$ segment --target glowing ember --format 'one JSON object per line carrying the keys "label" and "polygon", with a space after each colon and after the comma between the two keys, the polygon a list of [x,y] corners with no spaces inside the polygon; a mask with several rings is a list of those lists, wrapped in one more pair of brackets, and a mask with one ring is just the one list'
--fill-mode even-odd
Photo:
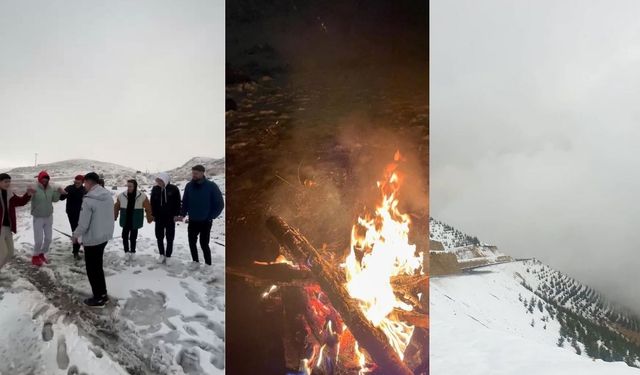
{"label": "glowing ember", "polygon": [[[350,253],[344,263],[347,279],[346,287],[351,296],[359,301],[360,307],[367,318],[376,326],[384,331],[393,347],[401,358],[413,332],[413,327],[402,322],[394,321],[388,317],[394,308],[410,311],[412,307],[397,298],[393,291],[391,281],[392,276],[422,274],[422,254],[416,254],[416,246],[409,243],[410,217],[398,211],[398,194],[402,179],[398,167],[403,158],[397,151],[393,162],[385,168],[384,180],[377,183],[381,194],[381,201],[373,216],[367,215],[358,219],[352,230]],[[359,354],[361,365],[364,357]]]}
{"label": "glowing ember", "polygon": [[295,266],[295,264],[284,256],[282,255],[278,255],[278,256],[274,261],[270,262],[268,262],[254,261],[254,264],[260,265],[264,265],[283,264],[287,264],[291,266]]}
{"label": "glowing ember", "polygon": [[262,296],[263,299],[268,297],[274,293],[279,288],[275,285],[272,285],[269,289],[269,290],[263,293]]}

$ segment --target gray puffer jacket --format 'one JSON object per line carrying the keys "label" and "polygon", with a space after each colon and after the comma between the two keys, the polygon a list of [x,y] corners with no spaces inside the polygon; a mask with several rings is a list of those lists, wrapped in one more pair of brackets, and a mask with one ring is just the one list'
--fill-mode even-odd
{"label": "gray puffer jacket", "polygon": [[113,199],[111,193],[103,187],[97,185],[84,196],[77,229],[74,233],[75,238],[80,238],[84,246],[95,246],[107,242],[112,239],[114,230],[113,207]]}

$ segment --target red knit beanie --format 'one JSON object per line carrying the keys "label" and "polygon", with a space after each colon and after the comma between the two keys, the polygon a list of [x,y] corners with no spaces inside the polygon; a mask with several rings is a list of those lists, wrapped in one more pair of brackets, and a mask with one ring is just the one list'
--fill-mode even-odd
{"label": "red knit beanie", "polygon": [[43,180],[46,179],[50,179],[50,177],[47,172],[43,170],[38,174],[37,179],[39,183],[43,183]]}

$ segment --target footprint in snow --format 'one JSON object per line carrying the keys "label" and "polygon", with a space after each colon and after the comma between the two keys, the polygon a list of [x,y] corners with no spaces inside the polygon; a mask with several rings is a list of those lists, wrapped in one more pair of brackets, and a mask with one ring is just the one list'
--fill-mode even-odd
{"label": "footprint in snow", "polygon": [[62,370],[66,369],[69,365],[69,359],[67,351],[66,338],[62,335],[58,340],[56,361],[57,359],[58,368]]}
{"label": "footprint in snow", "polygon": [[225,337],[225,333],[224,326],[217,322],[211,321],[206,315],[202,314],[197,314],[192,317],[181,317],[181,320],[186,323],[197,322],[203,325],[207,329],[211,331],[219,338],[224,341]]}
{"label": "footprint in snow", "polygon": [[32,318],[34,320],[36,319],[43,314],[49,309],[49,305],[43,305],[40,307],[33,313]]}
{"label": "footprint in snow", "polygon": [[88,348],[94,353],[94,354],[97,358],[101,358],[103,357],[103,353],[101,349],[98,347],[92,346]]}
{"label": "footprint in snow", "polygon": [[177,358],[177,362],[183,369],[184,373],[189,375],[196,374],[202,374],[203,370],[200,366],[200,361],[198,352],[194,349],[188,348],[190,349],[184,349],[179,352]]}
{"label": "footprint in snow", "polygon": [[45,322],[42,331],[42,337],[45,342],[47,342],[53,339],[54,333],[52,327],[52,323],[50,322]]}
{"label": "footprint in snow", "polygon": [[199,336],[197,332],[194,328],[189,325],[184,325],[185,332],[192,336]]}

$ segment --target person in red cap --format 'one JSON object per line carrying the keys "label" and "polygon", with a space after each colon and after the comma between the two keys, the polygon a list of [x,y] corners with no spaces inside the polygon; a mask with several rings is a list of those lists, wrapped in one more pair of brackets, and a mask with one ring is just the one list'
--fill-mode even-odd
{"label": "person in red cap", "polygon": [[[77,228],[83,199],[86,193],[86,190],[83,184],[84,182],[84,175],[77,175],[74,180],[74,183],[68,186],[64,189],[67,194],[60,196],[60,200],[66,200],[66,211],[71,229],[72,233]],[[73,255],[75,260],[80,260],[79,250],[81,246],[77,243],[73,243]]]}
{"label": "person in red cap", "polygon": [[46,171],[41,171],[37,177],[38,185],[34,188],[29,189],[34,191],[31,201],[31,215],[33,216],[34,246],[32,260],[32,264],[39,267],[48,262],[45,254],[48,253],[52,238],[53,214],[53,203],[59,201],[61,195],[67,195],[66,191],[60,187],[57,189],[50,185],[50,177]]}

